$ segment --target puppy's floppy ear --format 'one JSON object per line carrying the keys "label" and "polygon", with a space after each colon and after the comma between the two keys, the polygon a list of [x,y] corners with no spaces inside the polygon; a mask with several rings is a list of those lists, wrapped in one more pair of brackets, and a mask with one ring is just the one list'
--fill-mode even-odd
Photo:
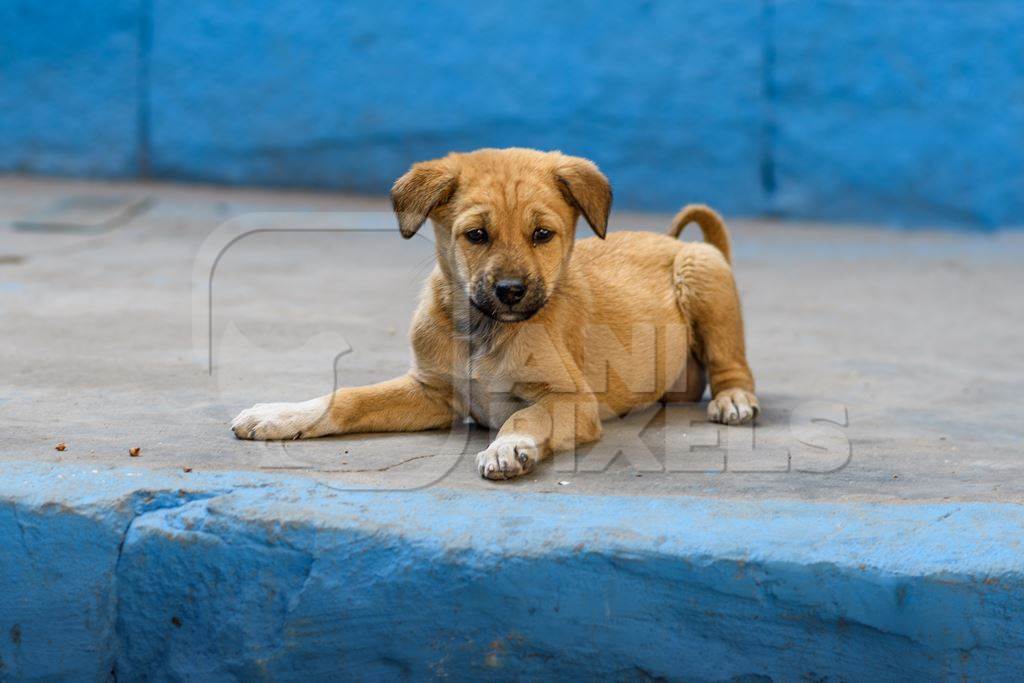
{"label": "puppy's floppy ear", "polygon": [[450,199],[456,188],[457,177],[441,160],[415,163],[409,171],[395,182],[391,191],[391,198],[394,211],[397,217],[401,234],[405,238],[411,238],[423,224],[434,209]]}
{"label": "puppy's floppy ear", "polygon": [[606,235],[608,219],[612,202],[612,191],[608,180],[593,162],[583,158],[563,156],[555,169],[556,182],[568,202],[578,210],[597,235],[603,239]]}

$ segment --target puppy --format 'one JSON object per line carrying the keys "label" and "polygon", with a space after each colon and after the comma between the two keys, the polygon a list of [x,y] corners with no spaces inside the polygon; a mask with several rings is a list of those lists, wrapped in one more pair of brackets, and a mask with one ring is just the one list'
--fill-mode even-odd
{"label": "puppy", "polygon": [[[231,426],[237,438],[267,440],[306,438],[345,433],[422,430],[447,427],[467,415],[499,431],[490,446],[476,457],[481,476],[505,480],[529,472],[547,455],[600,439],[603,420],[661,400],[699,401],[709,380],[712,396],[707,410],[710,421],[739,425],[757,417],[759,407],[746,357],[740,305],[730,266],[730,238],[719,216],[707,207],[690,205],[678,214],[667,236],[644,232],[605,233],[613,195],[608,180],[590,160],[526,149],[484,149],[416,164],[392,186],[392,201],[402,236],[411,238],[429,217],[435,230],[437,258],[412,324],[413,363],[406,375],[374,385],[340,389],[332,394],[301,403],[259,404],[239,414]],[[686,243],[675,239],[689,221],[700,224],[706,243]],[[574,242],[578,218],[582,217],[599,237]]]}

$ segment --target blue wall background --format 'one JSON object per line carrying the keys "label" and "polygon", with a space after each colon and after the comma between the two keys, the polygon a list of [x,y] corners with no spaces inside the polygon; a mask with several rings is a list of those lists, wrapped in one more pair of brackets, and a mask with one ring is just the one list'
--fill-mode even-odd
{"label": "blue wall background", "polygon": [[311,186],[380,193],[413,161],[477,147],[518,145],[560,149],[596,160],[613,180],[618,207],[671,210],[688,201],[707,201],[732,214],[986,228],[1024,224],[1024,2],[1017,0],[733,0],[442,2],[211,0],[53,0],[0,2],[0,169],[30,173],[187,179],[232,183]]}

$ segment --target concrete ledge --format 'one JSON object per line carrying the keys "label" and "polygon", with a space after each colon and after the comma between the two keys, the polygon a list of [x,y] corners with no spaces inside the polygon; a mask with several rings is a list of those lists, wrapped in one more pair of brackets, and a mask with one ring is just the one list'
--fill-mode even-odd
{"label": "concrete ledge", "polygon": [[432,676],[512,678],[559,674],[635,678],[737,679],[760,674],[782,679],[1012,678],[1024,664],[1024,552],[1024,507],[1010,504],[884,505],[528,494],[434,490],[402,493],[347,491],[324,481],[241,473],[199,475],[178,472],[11,464],[0,486],[0,618],[0,673],[4,678],[145,679],[222,679]]}

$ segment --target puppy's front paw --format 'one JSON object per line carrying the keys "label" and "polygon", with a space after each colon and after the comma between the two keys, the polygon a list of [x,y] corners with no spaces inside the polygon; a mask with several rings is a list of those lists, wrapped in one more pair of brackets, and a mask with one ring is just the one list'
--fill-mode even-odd
{"label": "puppy's front paw", "polygon": [[232,423],[231,428],[237,438],[257,440],[280,440],[317,437],[329,432],[324,427],[328,420],[328,404],[322,399],[314,399],[306,402],[259,404],[241,412]]}
{"label": "puppy's front paw", "polygon": [[732,425],[739,425],[750,421],[757,417],[760,411],[758,400],[752,392],[737,388],[720,391],[709,403],[707,411],[709,421]]}
{"label": "puppy's front paw", "polygon": [[481,476],[490,479],[509,479],[522,475],[531,471],[540,459],[540,449],[534,438],[527,435],[510,434],[503,437],[499,437],[484,451],[478,453],[477,460],[478,468]]}

